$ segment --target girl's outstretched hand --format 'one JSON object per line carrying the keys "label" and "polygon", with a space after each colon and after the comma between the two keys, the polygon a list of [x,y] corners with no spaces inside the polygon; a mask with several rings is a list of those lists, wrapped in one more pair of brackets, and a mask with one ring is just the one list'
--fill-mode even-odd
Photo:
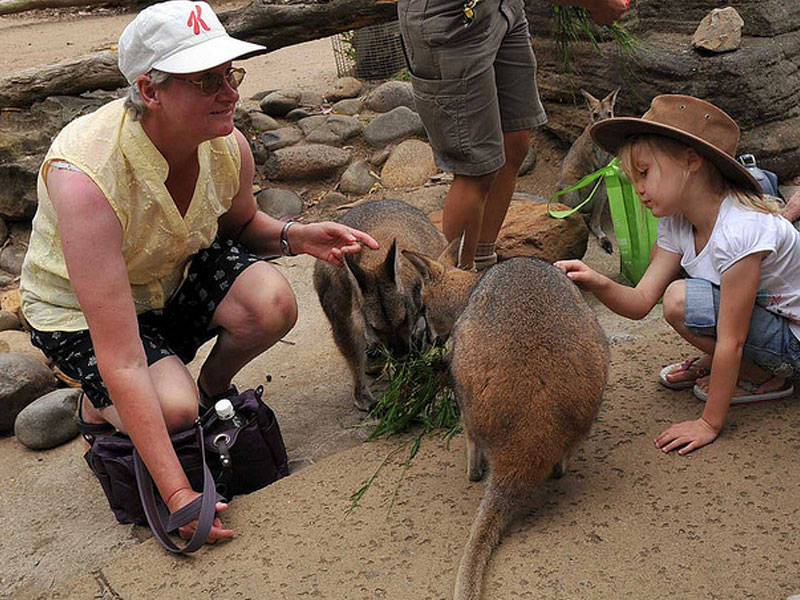
{"label": "girl's outstretched hand", "polygon": [[603,277],[580,260],[562,260],[554,263],[554,266],[560,269],[570,279],[582,289],[589,291],[596,289],[601,283]]}
{"label": "girl's outstretched hand", "polygon": [[673,425],[656,437],[654,442],[657,447],[666,453],[679,447],[678,454],[683,455],[708,444],[715,440],[719,432],[702,418],[695,420],[682,422]]}

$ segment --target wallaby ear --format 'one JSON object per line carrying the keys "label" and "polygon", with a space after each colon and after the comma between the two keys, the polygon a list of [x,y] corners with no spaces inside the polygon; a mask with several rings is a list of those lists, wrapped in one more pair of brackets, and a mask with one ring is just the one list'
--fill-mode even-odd
{"label": "wallaby ear", "polygon": [[460,263],[460,258],[465,236],[463,231],[460,236],[454,238],[442,252],[438,258],[438,262],[443,266],[448,267],[457,267]]}
{"label": "wallaby ear", "polygon": [[397,244],[396,239],[394,239],[388,251],[383,264],[383,268],[386,276],[393,284],[399,281],[399,258],[397,252]]}
{"label": "wallaby ear", "polygon": [[366,273],[355,261],[350,254],[345,254],[345,262],[350,271],[354,276],[359,287],[363,292],[369,287],[369,279]]}
{"label": "wallaby ear", "polygon": [[425,282],[429,282],[439,277],[444,271],[444,267],[434,259],[427,255],[413,251],[407,250],[401,250],[402,253],[419,273]]}
{"label": "wallaby ear", "polygon": [[587,104],[590,110],[594,108],[601,102],[591,94],[582,88],[578,91],[583,95],[587,102]]}
{"label": "wallaby ear", "polygon": [[603,99],[603,103],[604,103],[612,107],[614,106],[619,92],[621,88],[618,87],[610,93]]}

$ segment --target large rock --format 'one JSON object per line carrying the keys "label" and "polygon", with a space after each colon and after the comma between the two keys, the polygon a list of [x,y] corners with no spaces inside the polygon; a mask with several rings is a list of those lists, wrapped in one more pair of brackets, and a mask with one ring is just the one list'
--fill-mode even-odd
{"label": "large rock", "polygon": [[363,98],[347,98],[349,99],[344,99],[337,102],[331,106],[331,112],[335,114],[354,115],[358,114],[361,110],[363,102]]}
{"label": "large rock", "polygon": [[291,180],[317,178],[323,178],[334,174],[349,163],[350,152],[335,147],[318,144],[310,144],[279,149],[273,153],[276,160],[274,171],[269,173],[270,179],[283,180]]}
{"label": "large rock", "polygon": [[730,6],[723,9],[714,9],[701,21],[693,37],[693,47],[700,49],[718,53],[736,50],[740,47],[744,22],[735,8]]}
{"label": "large rock", "polygon": [[301,197],[295,192],[290,190],[275,188],[260,191],[256,197],[259,208],[272,217],[280,220],[289,217],[296,217],[303,211],[303,202]]}
{"label": "large rock", "polygon": [[37,205],[36,182],[41,161],[40,156],[25,156],[15,161],[0,164],[0,217],[10,220],[30,219],[35,212]]}
{"label": "large rock", "polygon": [[364,129],[364,138],[372,146],[380,147],[395,141],[417,136],[425,136],[425,131],[421,119],[418,114],[407,107],[401,106],[378,116]]}
{"label": "large rock", "polygon": [[271,93],[264,97],[260,103],[261,110],[269,116],[278,117],[282,117],[294,109],[300,106],[302,98],[302,92],[295,89],[282,89]]}
{"label": "large rock", "polygon": [[388,189],[421,186],[433,175],[438,172],[434,159],[433,151],[428,143],[418,140],[410,139],[404,141],[394,148],[383,166],[381,173],[381,181],[383,186]]}
{"label": "large rock", "polygon": [[392,81],[387,81],[376,88],[366,96],[364,103],[365,107],[373,111],[383,113],[391,110],[400,106],[404,106],[414,110],[415,106],[412,88],[410,82]]}
{"label": "large rock", "polygon": [[24,354],[38,359],[44,364],[49,365],[51,361],[47,358],[41,350],[32,344],[29,333],[21,330],[8,328],[0,332],[0,352]]}
{"label": "large rock", "polygon": [[22,329],[21,324],[16,314],[5,310],[0,310],[0,331],[14,330],[18,330]]}
{"label": "large rock", "polygon": [[0,250],[0,269],[4,270],[18,276],[21,272],[23,262],[28,246],[21,243],[10,243]]}
{"label": "large rock", "polygon": [[262,133],[258,138],[265,149],[272,151],[299,143],[303,138],[303,133],[298,129],[294,127],[284,127]]}
{"label": "large rock", "polygon": [[34,357],[18,353],[0,353],[0,433],[10,432],[13,428],[15,419],[20,412],[35,399],[53,390],[56,384],[56,379],[50,369],[43,363]]}
{"label": "large rock", "polygon": [[634,47],[631,58],[625,57],[613,42],[601,42],[599,51],[589,42],[573,43],[569,71],[562,67],[557,46],[551,38],[552,7],[539,1],[525,4],[539,67],[537,80],[549,116],[548,129],[569,144],[578,136],[586,122],[586,110],[582,98],[570,91],[582,87],[595,94],[604,94],[618,86],[622,87],[616,106],[616,116],[640,115],[647,109],[652,98],[659,93],[686,93],[712,102],[733,116],[742,128],[740,151],[753,153],[762,167],[776,172],[783,181],[800,174],[800,71],[800,3],[781,0],[740,0],[735,6],[744,21],[742,45],[736,52],[717,54],[700,53],[691,50],[691,37],[701,19],[712,9],[721,7],[715,0],[685,0],[676,11],[674,2],[637,2],[622,23],[644,43]]}
{"label": "large rock", "polygon": [[[548,213],[546,203],[512,200],[497,241],[496,250],[499,258],[503,260],[518,256],[530,256],[540,258],[552,263],[558,260],[581,259],[586,251],[589,232],[582,217],[576,214],[564,219],[554,219]],[[441,229],[442,211],[438,211],[428,215],[432,222]],[[565,205],[555,203],[551,206],[556,210],[568,209]]]}
{"label": "large rock", "polygon": [[37,450],[53,448],[72,439],[79,434],[75,417],[78,400],[82,391],[78,389],[59,389],[51,392],[35,400],[21,411],[14,422],[14,433],[20,443],[31,449]]}
{"label": "large rock", "polygon": [[314,143],[334,145],[340,145],[361,133],[363,127],[360,121],[356,118],[352,116],[340,115],[330,115],[312,129],[306,135],[306,140],[310,143]]}
{"label": "large rock", "polygon": [[8,228],[4,220],[0,216],[0,243],[1,245],[5,241],[8,236]]}
{"label": "large rock", "polygon": [[341,77],[335,81],[333,85],[324,95],[325,99],[329,102],[335,102],[344,99],[357,97],[360,93],[363,87],[362,82],[355,78],[351,77]]}
{"label": "large rock", "polygon": [[259,111],[255,111],[248,113],[250,120],[250,126],[257,132],[262,132],[271,131],[280,128],[280,124],[275,119],[264,113]]}
{"label": "large rock", "polygon": [[339,188],[342,192],[350,194],[361,195],[367,194],[380,179],[372,173],[372,166],[366,161],[361,160],[351,163],[341,177]]}

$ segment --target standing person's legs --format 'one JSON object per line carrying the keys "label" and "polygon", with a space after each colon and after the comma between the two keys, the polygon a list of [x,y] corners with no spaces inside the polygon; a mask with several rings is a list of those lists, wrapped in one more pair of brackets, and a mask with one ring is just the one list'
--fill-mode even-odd
{"label": "standing person's legs", "polygon": [[488,196],[482,219],[476,263],[478,268],[490,266],[496,262],[495,243],[504,220],[516,185],[517,175],[530,147],[530,129],[546,123],[546,114],[539,98],[536,76],[537,67],[531,44],[529,28],[521,3],[509,2],[503,9],[503,15],[508,21],[508,30],[497,52],[494,62],[495,78],[503,135],[505,163],[498,172]]}

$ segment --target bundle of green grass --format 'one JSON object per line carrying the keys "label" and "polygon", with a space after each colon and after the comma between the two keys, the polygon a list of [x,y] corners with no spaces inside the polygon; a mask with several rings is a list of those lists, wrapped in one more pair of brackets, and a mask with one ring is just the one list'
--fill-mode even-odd
{"label": "bundle of green grass", "polygon": [[[404,473],[416,455],[425,436],[441,434],[447,441],[461,430],[459,409],[446,374],[446,348],[441,346],[428,346],[422,349],[415,348],[405,357],[397,359],[384,350],[379,348],[373,351],[372,359],[382,364],[377,384],[386,385],[376,405],[369,413],[369,417],[375,425],[368,439],[372,440],[401,434],[411,431],[416,432],[412,439],[401,444],[386,456],[374,473],[352,496],[348,514],[353,511],[385,465],[410,444],[409,454],[404,464]],[[396,489],[392,499],[398,494]]]}

